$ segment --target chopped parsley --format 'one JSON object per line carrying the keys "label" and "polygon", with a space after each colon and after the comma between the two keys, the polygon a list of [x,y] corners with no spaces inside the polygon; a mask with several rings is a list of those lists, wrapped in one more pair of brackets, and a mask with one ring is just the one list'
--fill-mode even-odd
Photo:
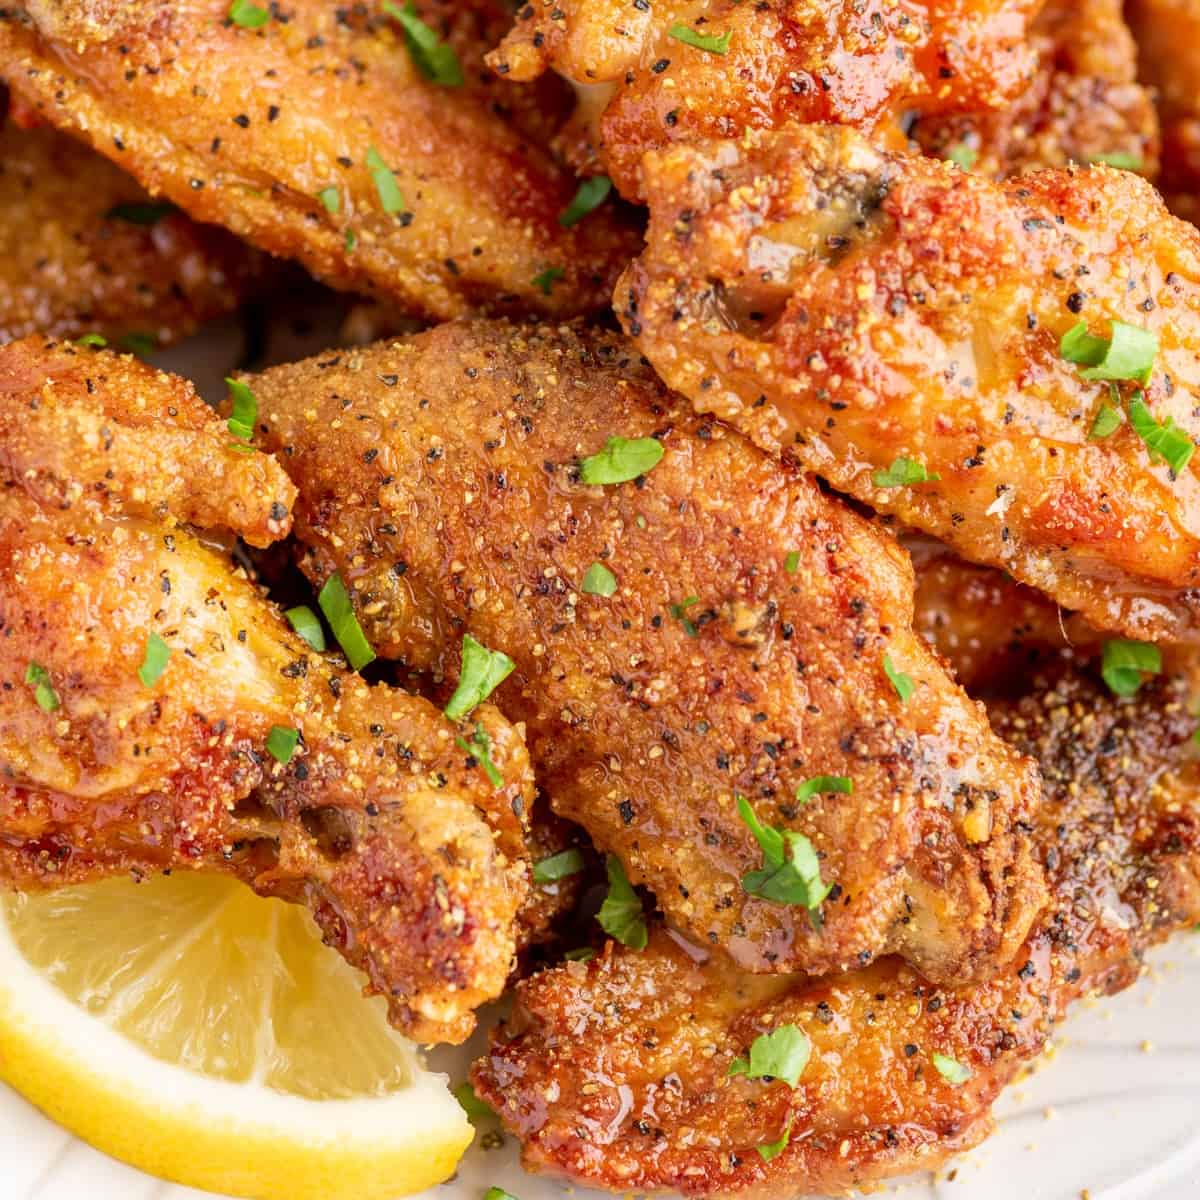
{"label": "chopped parsley", "polygon": [[341,197],[339,189],[335,186],[331,185],[320,190],[317,194],[317,198],[328,213],[334,215],[339,213],[341,205]]}
{"label": "chopped parsley", "polygon": [[469,1120],[486,1119],[495,1115],[490,1106],[480,1099],[469,1081],[465,1081],[453,1089],[452,1093]]}
{"label": "chopped parsley", "polygon": [[595,957],[596,951],[591,946],[573,949],[568,951],[564,954],[564,959],[569,961],[586,962]]}
{"label": "chopped parsley", "polygon": [[394,174],[384,161],[373,144],[368,150],[366,157],[366,164],[371,173],[381,206],[386,214],[393,215],[405,210],[405,201]]}
{"label": "chopped parsley", "polygon": [[550,296],[555,282],[561,280],[565,275],[564,269],[556,266],[551,266],[542,271],[531,280],[532,286],[537,287],[545,296]]}
{"label": "chopped parsley", "polygon": [[888,468],[873,471],[872,480],[875,486],[881,488],[899,488],[926,482],[935,482],[940,480],[940,474],[928,472],[924,465],[917,461],[906,457],[897,457]]}
{"label": "chopped parsley", "polygon": [[784,562],[784,569],[787,574],[795,574],[798,570],[800,562],[800,554],[796,551],[791,551],[786,556]]}
{"label": "chopped parsley", "polygon": [[1121,425],[1121,417],[1119,409],[1106,402],[1102,402],[1093,421],[1089,434],[1089,440],[1101,440],[1111,435]]}
{"label": "chopped parsley", "polygon": [[532,870],[533,883],[544,885],[556,882],[580,872],[585,868],[585,860],[583,854],[578,848],[571,848],[536,862]]}
{"label": "chopped parsley", "polygon": [[138,676],[144,687],[152,687],[165,671],[171,652],[170,647],[157,633],[151,632],[147,639],[142,663],[138,670]]}
{"label": "chopped parsley", "polygon": [[606,176],[601,175],[589,178],[582,181],[567,208],[563,210],[558,219],[561,226],[569,228],[577,224],[602,204],[607,197],[612,187],[611,180]]}
{"label": "chopped parsley", "polygon": [[661,461],[665,452],[661,443],[655,438],[645,437],[630,439],[610,435],[601,451],[582,460],[579,469],[581,483],[589,485],[607,485],[628,482],[648,473]]}
{"label": "chopped parsley", "polygon": [[969,173],[978,160],[978,150],[965,142],[960,142],[947,151],[946,158],[958,166],[962,170]]}
{"label": "chopped parsley", "polygon": [[[257,421],[258,409],[257,399],[251,389],[245,384],[230,377],[226,377],[225,381],[230,390],[233,402],[231,415],[227,423],[229,432],[241,443],[248,443],[253,439],[255,422]],[[245,449],[254,449],[247,445]]]}
{"label": "chopped parsley", "polygon": [[489,650],[467,633],[462,640],[462,664],[459,682],[443,712],[450,720],[459,720],[488,698],[496,688],[515,668],[514,661],[502,652]]}
{"label": "chopped parsley", "polygon": [[478,762],[494,788],[498,789],[504,785],[503,776],[490,759],[490,738],[482,724],[476,722],[470,743],[460,736],[456,737],[456,745]]}
{"label": "chopped parsley", "polygon": [[677,603],[669,604],[669,611],[672,618],[680,621],[687,636],[695,638],[699,636],[699,630],[686,614],[687,609],[699,603],[699,597],[692,595]]}
{"label": "chopped parsley", "polygon": [[632,949],[643,950],[648,942],[648,933],[641,900],[631,885],[621,862],[615,855],[609,854],[606,858],[606,868],[609,885],[606,897],[597,915],[597,920],[603,930],[611,937]]}
{"label": "chopped parsley", "polygon": [[485,1194],[483,1200],[518,1200],[518,1198],[501,1188],[497,1187],[490,1187]]}
{"label": "chopped parsley", "polygon": [[118,203],[108,210],[105,215],[106,219],[115,219],[139,226],[153,226],[166,217],[180,211],[174,204],[167,202]]}
{"label": "chopped parsley", "polygon": [[299,731],[293,728],[276,725],[270,729],[266,741],[266,747],[269,753],[281,764],[286,766],[290,762],[300,738]]}
{"label": "chopped parsley", "polygon": [[1188,464],[1195,451],[1195,444],[1183,429],[1177,426],[1169,415],[1162,424],[1154,419],[1139,392],[1129,399],[1129,417],[1130,425],[1146,446],[1153,461],[1164,460],[1174,476],[1178,476]]}
{"label": "chopped parsley", "polygon": [[1135,153],[1117,152],[1091,154],[1088,159],[1089,163],[1106,165],[1119,169],[1137,172],[1142,170],[1144,166],[1144,159]]}
{"label": "chopped parsley", "polygon": [[75,344],[80,346],[100,348],[105,348],[108,344],[107,339],[98,333],[92,332],[84,335],[77,339]]}
{"label": "chopped parsley", "polygon": [[751,1079],[782,1080],[795,1089],[809,1061],[811,1046],[808,1036],[795,1024],[784,1024],[769,1033],[757,1036],[751,1045],[747,1057],[734,1059],[727,1071],[728,1076],[744,1075]]}
{"label": "chopped parsley", "polygon": [[906,703],[916,689],[913,679],[906,673],[897,669],[888,654],[884,654],[883,659],[884,672],[895,690],[897,695],[902,703]]}
{"label": "chopped parsley", "polygon": [[798,802],[805,803],[815,795],[825,793],[853,794],[853,782],[849,777],[822,775],[807,780],[796,788],[795,797]]}
{"label": "chopped parsley", "polygon": [[932,1056],[933,1065],[941,1076],[949,1083],[954,1086],[960,1086],[969,1080],[973,1074],[970,1069],[953,1058],[935,1052]]}
{"label": "chopped parsley", "polygon": [[777,1141],[757,1146],[757,1151],[764,1162],[770,1162],[781,1153],[788,1146],[793,1122],[790,1118],[781,1136]]}
{"label": "chopped parsley", "polygon": [[1111,339],[1089,335],[1086,322],[1080,322],[1064,334],[1060,342],[1060,354],[1063,359],[1080,367],[1080,376],[1087,380],[1134,381],[1145,385],[1149,380],[1159,347],[1157,336],[1150,331],[1115,320],[1111,322]]}
{"label": "chopped parsley", "polygon": [[668,36],[687,45],[709,53],[724,55],[728,53],[732,32],[728,31],[718,35],[702,35],[685,24],[677,23],[668,28]]}
{"label": "chopped parsley", "polygon": [[285,616],[298,636],[314,650],[320,652],[326,650],[326,642],[323,628],[315,613],[307,606],[297,606],[285,611]]}
{"label": "chopped parsley", "polygon": [[813,913],[833,889],[820,878],[820,864],[809,838],[796,832],[761,825],[745,797],[739,795],[737,799],[738,813],[757,841],[762,851],[764,864],[762,868],[743,875],[741,883],[746,894],[777,903],[802,906]]}
{"label": "chopped parsley", "polygon": [[48,671],[40,665],[34,662],[29,662],[23,681],[29,686],[33,688],[35,701],[40,708],[47,713],[52,712],[59,708],[61,703],[59,696],[52,685]]}
{"label": "chopped parsley", "polygon": [[1119,696],[1126,697],[1134,695],[1142,685],[1144,674],[1160,674],[1162,669],[1162,656],[1158,647],[1148,643],[1122,639],[1111,639],[1103,643],[1101,673],[1103,679],[1113,693]]}
{"label": "chopped parsley", "polygon": [[415,67],[426,79],[441,86],[458,87],[464,84],[464,75],[456,53],[452,46],[442,41],[431,27],[419,17],[414,3],[410,0],[401,8],[390,0],[384,0],[383,9],[401,25],[407,49]]}
{"label": "chopped parsley", "polygon": [[597,561],[591,564],[584,576],[581,585],[581,591],[585,594],[609,597],[615,593],[618,585],[615,575],[603,564]]}
{"label": "chopped parsley", "polygon": [[318,594],[318,604],[347,660],[353,670],[360,671],[374,660],[376,656],[355,615],[348,590],[338,573],[334,573],[327,580]]}
{"label": "chopped parsley", "polygon": [[352,228],[347,228],[345,231],[344,243],[346,252],[351,254],[357,246],[357,236],[355,232]]}
{"label": "chopped parsley", "polygon": [[260,7],[249,0],[232,0],[228,10],[227,18],[229,22],[240,27],[250,29],[260,28],[270,20],[270,13],[267,9]]}

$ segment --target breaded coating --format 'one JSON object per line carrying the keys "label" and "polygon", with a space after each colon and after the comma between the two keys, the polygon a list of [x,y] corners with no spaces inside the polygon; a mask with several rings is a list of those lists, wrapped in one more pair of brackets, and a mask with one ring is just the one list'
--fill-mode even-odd
{"label": "breaded coating", "polygon": [[[1052,899],[1016,960],[995,979],[975,987],[939,988],[894,959],[826,982],[748,977],[661,931],[640,954],[611,943],[599,958],[542,972],[520,985],[513,1017],[493,1035],[490,1051],[473,1069],[475,1088],[523,1142],[525,1166],[620,1192],[680,1191],[686,1195],[775,1199],[813,1192],[832,1193],[916,1169],[929,1169],[988,1134],[991,1105],[1000,1090],[1043,1050],[1069,1003],[1082,995],[1115,992],[1137,980],[1143,949],[1200,918],[1200,822],[1195,761],[1185,751],[1194,726],[1179,680],[1147,687],[1132,701],[1116,700],[1097,684],[1070,674],[992,712],[998,730],[1039,761],[1048,793],[1037,822],[1037,843],[1051,883]],[[756,1037],[789,1023],[806,1035],[812,1051],[798,1084],[728,1074]],[[757,1150],[787,1141],[769,1162]]]}
{"label": "breaded coating", "polygon": [[[658,0],[652,5],[620,0],[534,0],[521,9],[516,27],[487,61],[506,79],[525,82],[552,68],[583,89],[574,132],[576,161],[595,156],[624,196],[643,198],[637,167],[645,151],[715,137],[738,138],[744,131],[807,122],[852,125],[897,148],[904,144],[900,118],[1003,108],[1022,92],[1037,70],[1036,49],[1027,39],[1029,26],[1044,0],[758,0],[712,0],[697,19],[695,5],[678,0]],[[678,39],[684,37],[718,40],[714,50]]]}
{"label": "breaded coating", "polygon": [[[584,826],[600,849],[619,854],[632,880],[650,887],[670,922],[754,972],[837,970],[895,951],[941,980],[988,974],[1015,952],[1043,896],[1025,830],[1037,800],[1036,773],[991,732],[981,709],[956,687],[911,628],[913,581],[909,562],[896,543],[795,470],[781,467],[729,428],[696,417],[661,385],[620,336],[594,331],[479,322],[447,325],[411,338],[271,369],[251,381],[260,403],[258,445],[276,452],[299,490],[295,533],[309,549],[302,566],[318,583],[337,569],[349,583],[360,619],[378,653],[455,679],[463,633],[512,658],[517,670],[496,692],[496,703],[525,729],[539,784],[558,813]],[[819,907],[750,896],[741,877],[764,866],[763,853],[735,806],[740,794],[763,822],[804,836],[819,856],[821,881],[835,889]],[[638,480],[606,486],[582,482],[580,463],[615,438],[655,438],[663,459]],[[817,776],[846,777],[854,793],[795,794]],[[885,671],[887,665],[911,678],[912,696],[905,704]],[[583,585],[595,563],[616,582]]]}
{"label": "breaded coating", "polygon": [[1153,100],[1147,89],[1138,83],[1136,46],[1122,15],[1122,0],[1050,0],[1030,28],[1028,45],[1036,52],[1037,68],[1030,83],[1012,104],[999,108],[918,120],[911,134],[927,152],[957,159],[978,173],[1004,177],[1035,169],[1101,161],[1126,167],[1153,179],[1158,168],[1159,128]]}
{"label": "breaded coating", "polygon": [[426,79],[415,65],[399,25],[376,2],[343,7],[320,0],[290,0],[259,28],[243,28],[226,19],[228,0],[32,0],[0,12],[0,73],[27,110],[86,139],[154,193],[164,195],[198,220],[218,224],[275,255],[296,259],[332,287],[371,294],[422,315],[446,318],[478,307],[563,314],[600,309],[622,264],[640,240],[608,204],[569,229],[559,223],[577,185],[528,134],[547,122],[483,69],[481,52],[505,11],[495,0],[421,0],[415,11],[457,50],[466,84],[444,87]]}
{"label": "breaded coating", "polygon": [[94,332],[114,342],[130,334],[147,336],[162,347],[194,331],[200,324],[235,310],[264,279],[265,259],[221,229],[198,225],[169,206],[152,204],[140,186],[97,154],[52,129],[23,130],[6,121],[0,131],[0,342],[38,332],[71,338]]}
{"label": "breaded coating", "polygon": [[[1171,437],[1190,456],[1192,435],[1200,431],[1200,233],[1169,215],[1151,186],[1133,173],[1106,167],[1038,172],[1001,185],[925,157],[882,153],[849,129],[806,127],[649,155],[644,169],[652,213],[647,249],[623,276],[616,299],[621,321],[669,387],[865,503],[945,542],[967,560],[1000,567],[1103,628],[1136,637],[1198,637],[1200,610],[1200,488],[1194,459],[1176,474],[1145,438]],[[1080,323],[1105,349],[1115,320],[1157,337],[1147,384],[1089,379],[1061,353],[1060,339]],[[1134,431],[1135,410],[1149,422],[1149,431]],[[1103,410],[1117,423],[1098,432]]]}
{"label": "breaded coating", "polygon": [[1200,221],[1200,0],[1127,0],[1125,11],[1137,42],[1140,77],[1156,90],[1163,133],[1161,189],[1174,212],[1194,222]]}
{"label": "breaded coating", "polygon": [[[184,868],[234,874],[261,893],[309,905],[326,938],[387,997],[393,1023],[416,1040],[460,1042],[474,1027],[473,1008],[501,993],[513,959],[515,918],[529,879],[520,815],[533,797],[531,773],[521,737],[493,708],[479,708],[460,729],[428,702],[361,679],[301,640],[221,547],[229,532],[259,543],[286,532],[294,489],[269,456],[232,450],[230,433],[186,384],[126,357],[28,338],[0,350],[0,642],[0,880],[26,890],[114,875]],[[496,784],[459,741],[486,737]]]}

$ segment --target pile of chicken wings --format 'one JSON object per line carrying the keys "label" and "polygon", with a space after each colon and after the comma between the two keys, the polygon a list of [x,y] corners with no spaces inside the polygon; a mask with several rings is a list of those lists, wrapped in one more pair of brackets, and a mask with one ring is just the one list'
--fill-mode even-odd
{"label": "pile of chicken wings", "polygon": [[[1148,947],[1200,921],[1200,473],[1200,46],[1200,0],[529,0],[514,14],[499,0],[28,0],[0,8],[0,246],[0,882],[22,890],[179,869],[228,872],[263,894],[303,903],[406,1035],[425,1043],[465,1041],[480,1006],[515,987],[515,1005],[472,1070],[475,1089],[523,1144],[526,1165],[601,1188],[779,1199],[932,1167],[987,1135],[995,1096],[1043,1051],[1073,1000],[1133,984]],[[304,275],[368,301],[376,341],[232,376],[221,406],[153,364],[153,352],[246,305],[270,310]]]}

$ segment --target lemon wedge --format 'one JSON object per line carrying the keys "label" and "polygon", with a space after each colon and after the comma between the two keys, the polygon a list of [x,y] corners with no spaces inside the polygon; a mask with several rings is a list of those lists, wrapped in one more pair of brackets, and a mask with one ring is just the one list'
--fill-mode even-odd
{"label": "lemon wedge", "polygon": [[276,900],[264,900],[230,879],[179,873],[138,884],[124,878],[37,895],[7,895],[0,899],[0,1076],[42,1110],[90,1144],[149,1173],[190,1186],[257,1200],[382,1200],[422,1189],[450,1176],[472,1136],[471,1126],[441,1077],[425,1070],[416,1048],[389,1028],[381,998],[363,999],[360,978],[322,943],[308,912]]}

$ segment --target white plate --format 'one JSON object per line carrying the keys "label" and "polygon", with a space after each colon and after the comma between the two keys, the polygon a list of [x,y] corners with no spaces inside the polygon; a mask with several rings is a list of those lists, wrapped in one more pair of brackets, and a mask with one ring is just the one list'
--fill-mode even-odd
{"label": "white plate", "polygon": [[[896,1200],[1199,1200],[1200,1186],[1200,933],[1184,935],[1153,957],[1147,977],[1120,997],[1079,1006],[1037,1073],[1009,1091],[998,1107],[999,1130],[990,1140],[934,1178],[922,1177],[885,1189]],[[9,1090],[0,1086],[0,1200],[203,1200],[207,1194],[156,1181],[102,1155],[59,1129]],[[476,1141],[455,1179],[422,1195],[421,1200],[481,1200],[488,1186],[501,1186],[521,1200],[591,1200],[596,1194],[525,1175],[516,1163],[516,1148],[511,1137],[501,1149],[483,1150]],[[194,379],[210,399],[223,393],[220,381],[238,359],[240,339],[236,323],[228,322],[155,360]],[[270,362],[315,352],[331,342],[339,306],[320,294],[304,298],[301,329],[288,317],[275,321],[268,341]],[[464,1078],[471,1048],[455,1053],[438,1052],[435,1063],[458,1080]]]}

